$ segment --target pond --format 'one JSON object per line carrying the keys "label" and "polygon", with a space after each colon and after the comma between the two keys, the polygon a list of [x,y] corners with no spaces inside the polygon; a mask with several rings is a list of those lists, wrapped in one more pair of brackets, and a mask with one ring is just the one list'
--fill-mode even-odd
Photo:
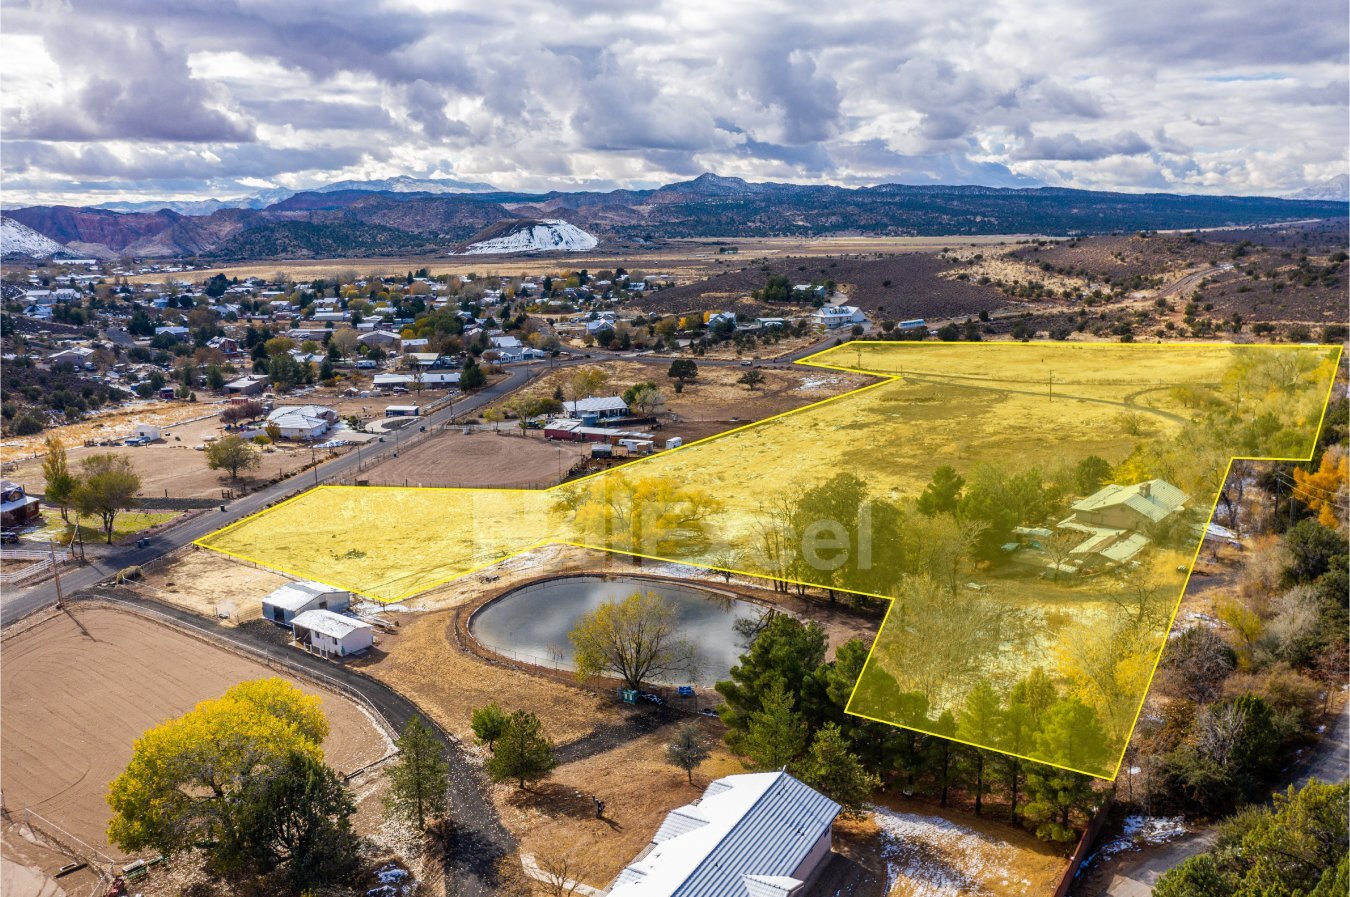
{"label": "pond", "polygon": [[668,601],[675,611],[680,635],[696,646],[700,664],[697,676],[653,684],[709,686],[726,677],[745,649],[733,626],[738,617],[757,617],[763,610],[756,605],[714,591],[665,581],[619,577],[569,576],[521,587],[483,607],[470,621],[470,629],[475,638],[486,647],[505,656],[542,666],[573,669],[573,651],[568,635],[579,619],[607,602],[620,601],[638,591],[655,593]]}

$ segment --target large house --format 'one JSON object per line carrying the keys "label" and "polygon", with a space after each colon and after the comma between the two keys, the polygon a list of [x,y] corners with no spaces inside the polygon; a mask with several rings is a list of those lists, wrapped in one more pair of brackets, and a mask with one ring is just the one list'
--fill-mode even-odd
{"label": "large house", "polygon": [[337,413],[331,408],[319,405],[279,406],[268,414],[266,423],[275,425],[279,429],[281,438],[297,440],[312,440],[323,436],[337,419]]}
{"label": "large house", "polygon": [[1134,530],[1143,530],[1182,510],[1188,496],[1175,486],[1161,479],[1154,479],[1129,486],[1108,485],[1072,505],[1074,521],[1087,526]]}
{"label": "large house", "polygon": [[859,308],[845,305],[835,306],[826,305],[813,311],[810,316],[813,323],[832,329],[844,326],[863,323],[866,319],[865,315]]}
{"label": "large house", "polygon": [[841,806],[783,771],[726,776],[711,783],[699,800],[669,812],[649,845],[618,876],[608,892],[609,897],[723,897],[800,897],[828,862],[832,852],[832,826]]}
{"label": "large house", "polygon": [[1058,523],[1058,529],[1081,535],[1083,539],[1070,550],[1067,562],[1061,564],[1061,572],[1103,570],[1130,562],[1150,543],[1152,527],[1184,512],[1188,496],[1175,486],[1161,479],[1155,479],[1128,486],[1108,485],[1072,505],[1073,514]]}
{"label": "large house", "polygon": [[362,653],[372,647],[374,630],[372,625],[354,617],[324,609],[309,609],[295,615],[291,623],[296,641],[310,650],[325,656],[344,657]]}

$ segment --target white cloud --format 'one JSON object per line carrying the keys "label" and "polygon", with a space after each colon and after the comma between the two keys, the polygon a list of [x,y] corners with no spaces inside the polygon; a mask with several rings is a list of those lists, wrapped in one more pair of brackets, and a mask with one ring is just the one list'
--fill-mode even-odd
{"label": "white cloud", "polygon": [[513,189],[648,185],[710,169],[751,178],[861,184],[887,181],[1070,185],[1106,189],[1282,194],[1347,166],[1346,27],[1343,4],[1311,0],[1292,15],[1250,0],[1072,2],[1063,0],[953,0],[944,4],[675,0],[636,5],[610,0],[501,0],[497,3],[379,0],[334,4],[325,0],[73,0],[67,5],[8,6],[0,50],[10,62],[3,99],[5,202],[52,195],[68,182],[71,195],[200,193],[255,183],[303,186],[339,178],[440,171]]}

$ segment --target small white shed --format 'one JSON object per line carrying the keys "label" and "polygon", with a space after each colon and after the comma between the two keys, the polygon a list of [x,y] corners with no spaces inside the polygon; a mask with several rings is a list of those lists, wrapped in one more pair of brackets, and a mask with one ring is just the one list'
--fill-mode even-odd
{"label": "small white shed", "polygon": [[161,439],[161,428],[155,425],[142,423],[136,425],[135,433],[136,437],[155,441]]}
{"label": "small white shed", "polygon": [[372,625],[359,619],[330,611],[317,609],[304,611],[294,617],[293,630],[296,641],[313,651],[328,656],[343,657],[361,653],[373,646],[374,629]]}
{"label": "small white shed", "polygon": [[264,619],[289,627],[297,615],[310,610],[342,611],[349,608],[351,597],[349,592],[331,587],[317,582],[304,580],[288,583],[278,588],[264,598],[262,602]]}

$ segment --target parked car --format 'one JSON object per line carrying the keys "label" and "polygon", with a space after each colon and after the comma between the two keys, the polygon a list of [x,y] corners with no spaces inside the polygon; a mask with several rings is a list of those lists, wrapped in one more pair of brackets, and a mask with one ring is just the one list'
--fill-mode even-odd
{"label": "parked car", "polygon": [[653,693],[642,693],[638,696],[641,700],[655,705],[664,705],[665,703],[664,699]]}
{"label": "parked car", "polygon": [[20,540],[20,536],[18,532],[13,530],[4,530],[0,532],[0,544],[17,544]]}
{"label": "parked car", "polygon": [[707,717],[718,718],[719,716],[718,712],[713,707],[704,707],[699,710],[699,714]]}

